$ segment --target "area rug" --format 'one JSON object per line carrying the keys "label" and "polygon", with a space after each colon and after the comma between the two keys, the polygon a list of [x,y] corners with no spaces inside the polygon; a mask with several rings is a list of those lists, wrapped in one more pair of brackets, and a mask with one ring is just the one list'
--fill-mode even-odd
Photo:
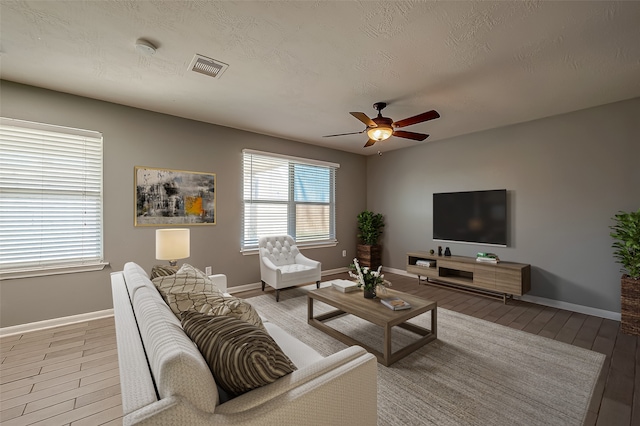
{"label": "area rug", "polygon": [[[605,358],[602,354],[520,331],[465,315],[438,308],[438,339],[388,367],[378,364],[378,426],[406,425],[583,425],[594,388]],[[342,350],[347,346],[309,325],[306,320],[307,308],[306,287],[281,291],[280,302],[276,302],[272,294],[247,299],[265,317],[325,356]],[[329,321],[329,325],[375,348],[382,349],[382,329],[350,314]],[[416,339],[416,335],[401,329],[394,329],[393,351]],[[425,327],[430,327],[430,315],[424,314],[410,321]],[[315,301],[314,314],[334,309]]]}

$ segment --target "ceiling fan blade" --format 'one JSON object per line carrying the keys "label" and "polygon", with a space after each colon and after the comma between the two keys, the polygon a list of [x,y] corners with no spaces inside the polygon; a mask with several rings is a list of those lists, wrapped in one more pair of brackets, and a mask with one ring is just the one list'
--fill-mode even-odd
{"label": "ceiling fan blade", "polygon": [[362,122],[368,127],[375,127],[377,126],[375,122],[366,115],[365,113],[361,112],[350,112],[350,114]]}
{"label": "ceiling fan blade", "polygon": [[427,112],[408,118],[393,123],[394,128],[400,128],[415,124],[434,119],[441,117],[438,112],[433,110]]}
{"label": "ceiling fan blade", "polygon": [[322,137],[331,137],[347,135],[360,134],[364,133],[367,130],[365,129],[359,132],[354,132],[338,134],[329,135],[325,135]]}
{"label": "ceiling fan blade", "polygon": [[412,132],[398,130],[393,132],[393,136],[410,139],[420,141],[426,140],[425,139],[430,136],[428,134],[424,134]]}
{"label": "ceiling fan blade", "polygon": [[375,144],[376,141],[372,139],[369,139],[365,145],[364,146],[365,148],[374,144]]}

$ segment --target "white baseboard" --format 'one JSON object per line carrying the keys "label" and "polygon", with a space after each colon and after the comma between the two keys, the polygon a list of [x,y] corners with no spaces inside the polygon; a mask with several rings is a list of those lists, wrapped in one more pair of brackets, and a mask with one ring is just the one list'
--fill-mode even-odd
{"label": "white baseboard", "polygon": [[621,313],[575,304],[567,302],[554,300],[536,296],[524,295],[519,297],[515,297],[519,300],[537,304],[556,308],[589,315],[617,321],[621,321]]}
{"label": "white baseboard", "polygon": [[[247,291],[253,290],[261,288],[261,281],[256,283],[252,283],[238,286],[228,287],[227,292],[231,294]],[[341,268],[338,268],[330,270],[323,270],[320,276],[326,276],[346,272],[349,270],[346,266]]]}
{"label": "white baseboard", "polygon": [[36,322],[7,327],[0,328],[0,337],[5,337],[11,335],[46,329],[55,327],[98,319],[106,317],[113,316],[114,312],[112,308],[105,310],[80,314],[71,316],[57,318]]}
{"label": "white baseboard", "polygon": [[[618,321],[621,321],[621,314],[619,313],[581,305],[540,297],[538,296],[525,295],[521,296],[515,296],[516,299],[532,303],[584,314]],[[408,273],[404,270],[383,267],[383,271],[405,276],[414,277],[418,277],[414,274]]]}
{"label": "white baseboard", "polygon": [[414,277],[417,281],[417,277],[415,274],[411,274],[407,272],[404,270],[386,267],[383,266],[382,271],[384,272],[388,272],[396,274],[410,277]]}
{"label": "white baseboard", "polygon": [[237,286],[228,287],[227,292],[231,294],[247,291],[253,290],[262,288],[261,287],[261,282],[256,282],[258,283],[253,283]]}

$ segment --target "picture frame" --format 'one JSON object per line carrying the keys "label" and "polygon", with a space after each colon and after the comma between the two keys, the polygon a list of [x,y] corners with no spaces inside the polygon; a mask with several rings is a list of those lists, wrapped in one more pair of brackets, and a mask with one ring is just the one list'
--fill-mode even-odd
{"label": "picture frame", "polygon": [[216,225],[216,174],[141,166],[134,166],[134,226],[196,225]]}

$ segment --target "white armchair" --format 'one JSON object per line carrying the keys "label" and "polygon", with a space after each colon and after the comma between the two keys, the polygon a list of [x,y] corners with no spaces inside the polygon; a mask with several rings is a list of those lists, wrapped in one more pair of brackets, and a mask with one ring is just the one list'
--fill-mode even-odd
{"label": "white armchair", "polygon": [[280,235],[276,236],[266,236],[259,239],[259,249],[260,267],[262,286],[262,290],[265,291],[265,284],[267,284],[276,290],[276,301],[279,301],[279,293],[281,289],[307,283],[315,282],[317,287],[319,288],[321,277],[321,263],[317,261],[310,259],[301,254],[293,238],[288,235]]}

